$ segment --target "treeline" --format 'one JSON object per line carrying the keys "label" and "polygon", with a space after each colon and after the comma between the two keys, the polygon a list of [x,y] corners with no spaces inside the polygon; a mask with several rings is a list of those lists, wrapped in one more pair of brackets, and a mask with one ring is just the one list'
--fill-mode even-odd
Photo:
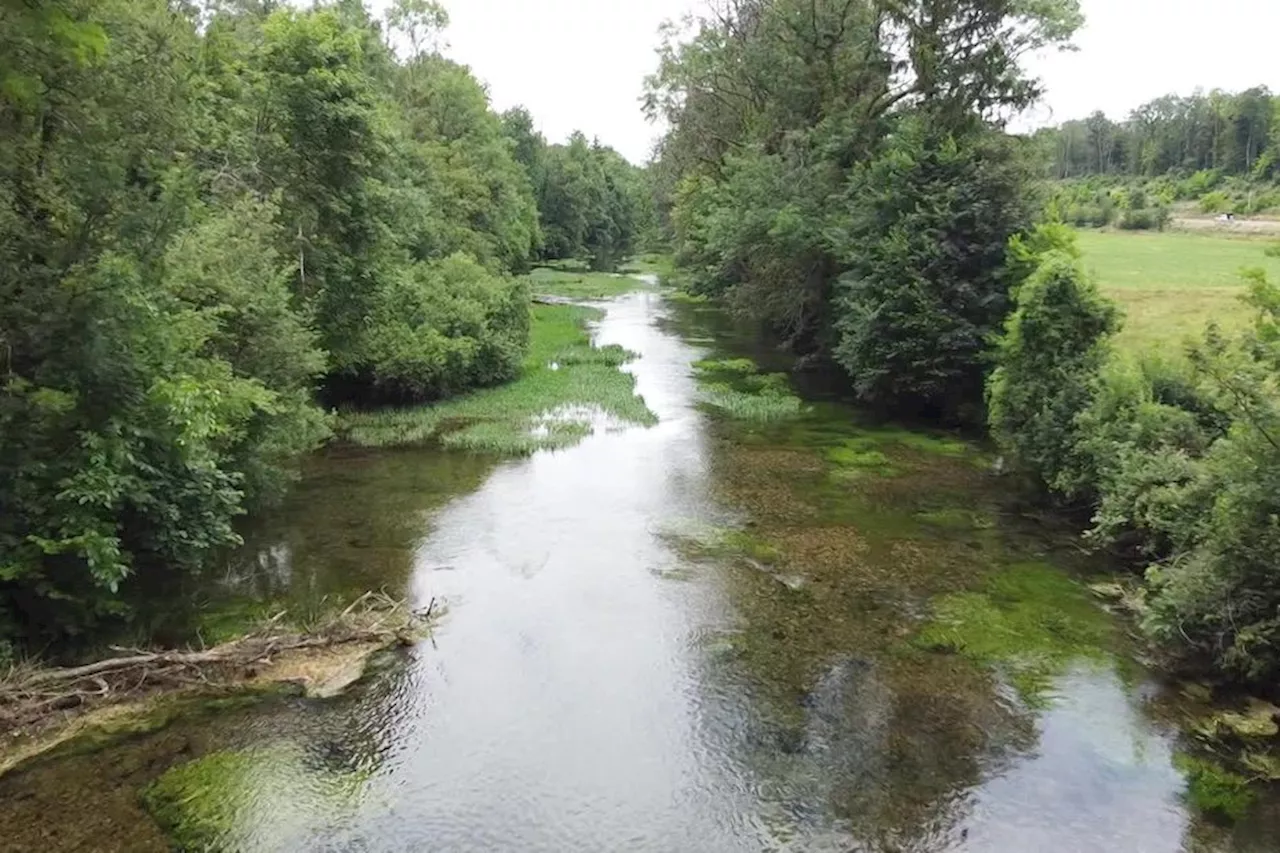
{"label": "treeline", "polygon": [[[1024,51],[1063,42],[1080,23],[1075,3],[1025,5],[995,1],[729,0],[686,32],[673,32],[649,85],[648,107],[671,124],[653,170],[660,217],[691,290],[716,298],[807,359],[836,365],[860,401],[895,414],[987,425],[1002,449],[1007,469],[1025,475],[1067,512],[1094,518],[1090,542],[1129,557],[1147,573],[1135,599],[1147,630],[1171,658],[1251,685],[1267,685],[1280,671],[1280,440],[1280,292],[1255,277],[1252,299],[1259,317],[1255,331],[1236,339],[1212,330],[1186,361],[1134,361],[1114,356],[1107,343],[1123,320],[1086,279],[1069,230],[1044,220],[1040,151],[1006,134],[1000,120],[1038,96],[1016,63]],[[1134,188],[1122,209],[1128,215],[1160,205]],[[1265,151],[1256,140],[1241,157],[1255,170]]]}
{"label": "treeline", "polygon": [[1188,96],[1167,95],[1136,108],[1125,121],[1114,122],[1101,112],[1036,132],[1034,138],[1046,156],[1050,177],[1063,179],[1102,175],[1155,177],[1171,173],[1217,172],[1225,176],[1239,176],[1265,180],[1280,178],[1280,100],[1265,87],[1256,87],[1237,94],[1219,91]]}
{"label": "treeline", "polygon": [[544,137],[535,130],[532,117],[524,108],[515,108],[503,114],[505,132],[515,145],[515,155],[531,178],[543,231],[539,257],[545,260],[570,258],[586,260],[596,269],[612,269],[642,243],[655,241],[653,204],[646,171],[633,165],[611,148],[589,142],[583,134],[575,132],[565,144],[548,145]]}
{"label": "treeline", "polygon": [[1016,292],[1016,307],[1003,337],[989,391],[991,430],[1012,466],[1033,478],[1062,505],[1092,519],[1086,539],[1094,546],[1124,555],[1145,571],[1134,601],[1147,632],[1178,665],[1272,692],[1280,671],[1280,468],[1280,291],[1259,269],[1248,273],[1248,301],[1256,314],[1252,329],[1229,335],[1211,325],[1183,360],[1152,352],[1136,358],[1114,353],[1109,342],[1122,325],[1121,315],[1089,282],[1069,231],[1050,225],[1019,246],[1020,253],[1038,268]]}
{"label": "treeline", "polygon": [[[427,48],[447,19],[440,7],[424,0],[398,0],[380,22],[357,0],[340,0],[305,11],[265,0],[172,4],[159,0],[55,0],[39,3],[0,3],[0,590],[0,641],[56,638],[128,615],[125,592],[141,579],[197,569],[221,548],[237,543],[234,518],[284,489],[293,460],[327,438],[329,406],[431,400],[512,378],[527,346],[529,315],[526,288],[510,274],[551,253],[590,251],[605,263],[632,244],[638,213],[618,211],[612,188],[641,180],[613,151],[573,140],[564,156],[539,148],[543,171],[528,169],[519,142],[470,71]],[[553,203],[546,243],[538,210]]]}

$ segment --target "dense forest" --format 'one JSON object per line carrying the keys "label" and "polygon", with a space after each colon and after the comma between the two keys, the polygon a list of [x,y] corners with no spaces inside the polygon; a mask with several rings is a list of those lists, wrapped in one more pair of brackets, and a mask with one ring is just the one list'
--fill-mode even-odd
{"label": "dense forest", "polygon": [[56,639],[128,617],[128,591],[149,577],[196,570],[236,539],[235,518],[282,493],[294,460],[327,439],[333,406],[429,401],[511,378],[528,344],[528,293],[514,275],[542,257],[587,256],[605,267],[630,250],[649,208],[640,169],[577,134],[564,145],[547,145],[524,111],[496,115],[475,76],[433,49],[448,18],[427,0],[399,0],[381,22],[352,0],[303,9],[264,0],[177,4],[156,0],[63,0],[35,3],[0,2],[0,360],[0,642]]}
{"label": "dense forest", "polygon": [[[1259,271],[1248,274],[1256,327],[1234,336],[1211,328],[1184,353],[1120,354],[1109,343],[1124,320],[1088,278],[1061,207],[1046,203],[1045,177],[1134,168],[1148,175],[1181,168],[1215,181],[1231,172],[1261,176],[1274,170],[1273,103],[1265,92],[1164,103],[1141,111],[1123,128],[1091,121],[1025,139],[1006,132],[1006,121],[1040,94],[1018,63],[1030,51],[1065,43],[1081,22],[1075,2],[1023,4],[999,0],[887,2],[828,0],[724,0],[688,30],[672,29],[648,88],[647,108],[670,123],[652,170],[660,218],[692,291],[720,300],[807,361],[832,365],[864,404],[893,415],[989,426],[1008,472],[1021,476],[1062,513],[1088,525],[1087,544],[1135,567],[1129,603],[1171,663],[1254,685],[1273,684],[1280,671],[1280,456],[1280,293]],[[1133,215],[1156,205],[1135,188],[1125,209]]]}

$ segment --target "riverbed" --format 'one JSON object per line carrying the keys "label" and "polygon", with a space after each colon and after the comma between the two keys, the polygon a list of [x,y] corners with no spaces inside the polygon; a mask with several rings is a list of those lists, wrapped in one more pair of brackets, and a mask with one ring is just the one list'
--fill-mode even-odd
{"label": "riverbed", "polygon": [[1124,621],[1102,611],[1082,585],[1091,565],[1069,542],[1014,513],[983,449],[949,438],[867,424],[852,408],[813,393],[791,418],[737,421],[705,406],[700,360],[746,355],[713,309],[676,304],[652,288],[606,302],[594,338],[639,354],[628,367],[658,423],[646,429],[601,420],[581,445],[513,461],[425,448],[381,451],[334,448],[313,459],[287,504],[249,526],[246,544],[219,580],[221,594],[306,610],[376,587],[448,608],[431,641],[381,659],[361,686],[334,701],[287,699],[184,719],[156,733],[38,765],[0,781],[0,850],[206,850],[246,851],[1054,851],[1274,851],[1280,834],[1280,806],[1264,796],[1232,826],[1204,817],[1187,803],[1185,700],[1139,664]]}

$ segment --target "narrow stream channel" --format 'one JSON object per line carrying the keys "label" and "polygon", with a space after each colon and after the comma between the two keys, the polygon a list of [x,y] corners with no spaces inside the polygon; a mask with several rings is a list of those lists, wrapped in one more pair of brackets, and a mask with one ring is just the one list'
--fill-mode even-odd
{"label": "narrow stream channel", "polygon": [[352,694],[327,702],[289,700],[180,721],[160,732],[92,753],[55,759],[0,781],[0,849],[162,851],[169,846],[139,796],[162,773],[170,785],[162,816],[211,849],[242,851],[1053,851],[1274,851],[1280,843],[1278,809],[1263,803],[1232,830],[1196,818],[1185,804],[1176,700],[1133,660],[1119,625],[1098,610],[1098,648],[1052,654],[1033,685],[917,638],[939,601],[965,603],[995,566],[1018,566],[1019,577],[1060,579],[1070,567],[1038,534],[1001,515],[999,496],[975,451],[887,436],[878,474],[837,477],[831,461],[861,433],[851,410],[820,401],[794,420],[763,426],[723,421],[700,406],[694,362],[718,353],[708,312],[669,304],[652,289],[611,301],[595,335],[641,354],[629,369],[660,424],[648,429],[605,425],[576,448],[503,462],[427,449],[387,452],[336,450],[317,458],[287,506],[258,524],[227,582],[244,592],[306,604],[379,585],[449,607],[432,641],[387,659]]}

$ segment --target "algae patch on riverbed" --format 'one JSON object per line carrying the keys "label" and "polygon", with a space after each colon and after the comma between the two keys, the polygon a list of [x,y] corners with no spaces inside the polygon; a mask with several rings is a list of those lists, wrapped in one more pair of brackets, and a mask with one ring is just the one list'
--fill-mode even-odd
{"label": "algae patch on riverbed", "polygon": [[1004,671],[1026,701],[1037,702],[1053,677],[1078,660],[1105,660],[1114,629],[1109,617],[1090,600],[1083,588],[1059,570],[1041,563],[1023,563],[996,568],[981,590],[944,595],[934,601],[931,621],[922,629],[916,641],[921,648],[960,654],[972,661]]}
{"label": "algae patch on riverbed", "polygon": [[379,447],[437,442],[446,448],[512,456],[527,455],[541,449],[554,449],[572,446],[594,431],[600,421],[649,426],[657,419],[635,392],[635,378],[620,368],[636,356],[617,346],[593,347],[587,324],[601,316],[597,309],[566,305],[534,305],[532,311],[531,345],[520,377],[510,383],[429,406],[344,414],[340,427],[349,440],[359,445]]}

